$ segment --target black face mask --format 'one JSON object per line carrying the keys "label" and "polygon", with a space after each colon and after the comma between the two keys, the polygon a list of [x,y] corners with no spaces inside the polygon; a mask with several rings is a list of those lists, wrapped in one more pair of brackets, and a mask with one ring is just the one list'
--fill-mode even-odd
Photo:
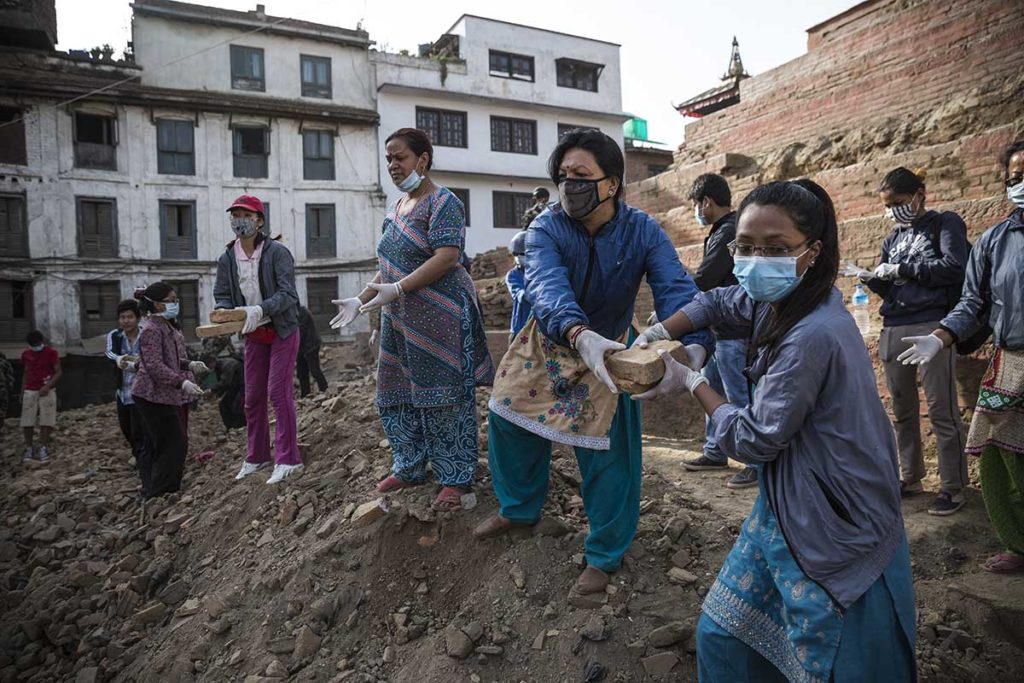
{"label": "black face mask", "polygon": [[597,179],[565,179],[559,185],[559,190],[561,205],[566,214],[575,219],[583,219],[599,207],[598,206],[611,197],[599,199],[598,184],[601,180],[605,180],[608,176]]}

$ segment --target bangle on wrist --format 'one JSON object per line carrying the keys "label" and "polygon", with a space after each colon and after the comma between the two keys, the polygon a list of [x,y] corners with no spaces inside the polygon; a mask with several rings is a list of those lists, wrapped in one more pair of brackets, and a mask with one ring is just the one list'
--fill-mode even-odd
{"label": "bangle on wrist", "polygon": [[590,328],[585,325],[581,324],[576,327],[576,331],[571,333],[567,340],[571,349],[576,350],[576,343],[579,337],[582,333]]}
{"label": "bangle on wrist", "polygon": [[405,295],[405,293],[404,289],[401,284],[401,281],[396,281],[395,285],[396,285],[397,290],[400,297]]}

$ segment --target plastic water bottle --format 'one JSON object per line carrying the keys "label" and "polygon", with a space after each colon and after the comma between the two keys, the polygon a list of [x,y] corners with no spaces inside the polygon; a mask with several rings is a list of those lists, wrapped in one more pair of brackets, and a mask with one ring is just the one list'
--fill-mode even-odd
{"label": "plastic water bottle", "polygon": [[852,296],[852,313],[855,321],[863,337],[867,338],[871,331],[871,322],[869,308],[869,296],[863,285],[858,283]]}

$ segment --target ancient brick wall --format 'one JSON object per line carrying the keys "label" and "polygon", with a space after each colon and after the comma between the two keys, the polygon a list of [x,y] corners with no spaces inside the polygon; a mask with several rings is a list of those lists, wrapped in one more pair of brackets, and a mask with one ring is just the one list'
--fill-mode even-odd
{"label": "ancient brick wall", "polygon": [[811,176],[833,195],[841,225],[844,258],[867,266],[877,259],[880,242],[891,226],[881,217],[882,209],[875,190],[883,175],[898,165],[927,170],[929,207],[956,211],[965,217],[973,238],[1008,212],[997,155],[1010,141],[1024,137],[1024,76],[1020,36],[1024,30],[1024,5],[1016,0],[982,0],[966,3],[943,0],[879,0],[862,4],[810,30],[808,54],[741,83],[741,103],[686,125],[686,142],[676,151],[676,166],[665,174],[627,186],[626,201],[656,215],[678,246],[698,244],[703,236],[684,197],[691,181],[702,172],[718,172],[729,178],[737,203],[753,186],[770,180]]}

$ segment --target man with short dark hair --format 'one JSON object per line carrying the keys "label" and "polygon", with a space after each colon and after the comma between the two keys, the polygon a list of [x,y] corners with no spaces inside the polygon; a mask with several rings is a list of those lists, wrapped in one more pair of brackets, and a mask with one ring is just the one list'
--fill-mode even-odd
{"label": "man with short dark hair", "polygon": [[548,207],[550,196],[549,191],[544,187],[540,186],[535,188],[532,195],[535,204],[525,211],[522,217],[522,226],[524,229],[528,228],[532,221]]}
{"label": "man with short dark hair", "polygon": [[[704,242],[703,260],[692,277],[702,291],[739,284],[733,273],[733,259],[728,247],[736,238],[736,213],[732,208],[731,190],[725,178],[716,174],[703,174],[694,181],[688,196],[693,205],[695,219],[702,226],[710,226]],[[748,381],[742,372],[746,366],[749,330],[739,326],[720,325],[713,329],[716,335],[716,348],[703,371],[711,387],[731,403],[741,407],[746,406],[750,398]],[[703,455],[684,463],[685,468],[692,471],[723,469],[728,467],[727,456],[721,452],[712,436],[712,431],[708,426]],[[725,486],[736,489],[757,486],[756,469],[746,467],[728,481]]]}

